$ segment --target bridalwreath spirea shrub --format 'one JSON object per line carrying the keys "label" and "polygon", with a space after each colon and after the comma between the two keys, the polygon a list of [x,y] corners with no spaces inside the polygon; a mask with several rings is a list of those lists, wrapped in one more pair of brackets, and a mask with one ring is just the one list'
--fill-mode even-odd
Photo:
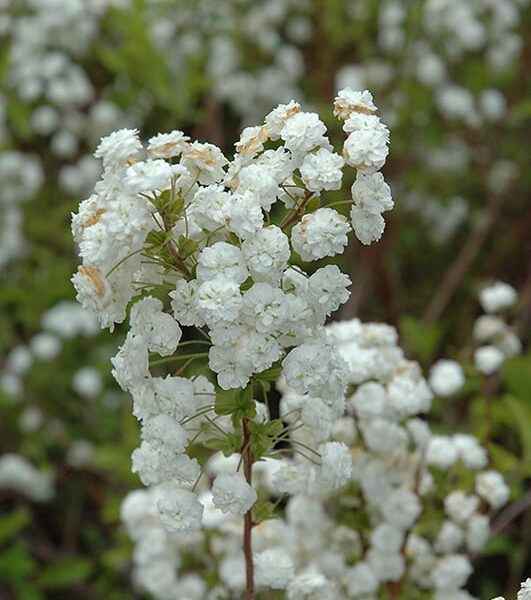
{"label": "bridalwreath spirea shrub", "polygon": [[[471,470],[486,470],[487,455],[472,436],[438,439],[416,415],[429,411],[432,394],[417,365],[404,359],[392,328],[355,322],[325,327],[326,318],[348,299],[350,280],[335,264],[317,267],[311,263],[343,253],[351,230],[364,245],[379,240],[386,226],[382,213],[393,208],[390,190],[380,172],[388,153],[389,131],[377,116],[371,93],[344,89],[333,106],[347,136],[340,155],[334,151],[319,115],[302,111],[296,101],[279,106],[266,116],[263,125],[244,129],[231,162],[215,145],[191,140],[179,131],[154,136],[144,152],[136,130],[123,129],[103,138],[94,155],[103,162],[103,176],[72,220],[72,228],[83,262],[72,278],[79,299],[109,330],[129,317],[130,330],[113,363],[115,380],[133,397],[133,412],[141,423],[141,444],[132,454],[133,470],[150,490],[129,496],[123,507],[124,520],[137,543],[135,558],[138,583],[158,598],[223,598],[235,593],[254,599],[256,589],[282,589],[291,600],[318,598],[374,598],[383,584],[398,598],[404,573],[420,589],[433,589],[438,598],[468,598],[461,589],[472,569],[461,548],[478,551],[489,527],[479,497],[460,490],[444,490],[446,520],[438,533],[410,534],[421,513],[419,498],[437,485],[427,466],[445,469],[460,460]],[[498,473],[487,471],[477,476],[476,491],[491,507],[507,501],[507,487]],[[183,552],[211,557],[209,576],[177,575]],[[326,204],[326,192],[341,190],[344,168],[357,169],[349,200]],[[361,544],[352,514],[372,529],[369,548]],[[273,418],[272,389],[274,383],[282,393],[279,418]],[[271,520],[280,502],[285,506],[285,517]],[[334,208],[348,204],[350,219]]]}
{"label": "bridalwreath spirea shrub", "polygon": [[[130,331],[113,362],[116,381],[133,396],[134,413],[142,425],[142,444],[133,453],[133,469],[147,486],[156,486],[161,493],[157,506],[162,524],[170,532],[200,531],[204,508],[195,492],[203,473],[196,445],[241,455],[233,472],[220,474],[212,484],[212,503],[223,512],[244,516],[243,545],[246,559],[247,597],[254,597],[251,538],[257,495],[251,484],[253,464],[269,454],[288,434],[290,426],[269,417],[268,390],[278,376],[336,418],[343,414],[349,369],[323,329],[326,318],[348,299],[350,280],[334,264],[319,268],[309,277],[298,260],[309,262],[343,253],[351,229],[365,245],[379,239],[385,227],[382,213],[393,207],[390,190],[379,171],[388,156],[388,129],[379,119],[370,93],[344,90],[337,96],[334,109],[348,135],[341,155],[335,153],[319,115],[302,111],[296,101],[281,105],[268,114],[263,125],[244,129],[232,162],[215,145],[190,140],[177,130],[150,139],[145,160],[138,160],[142,146],[135,130],[121,130],[103,138],[94,155],[103,161],[104,175],[73,217],[72,228],[83,262],[72,279],[80,302],[99,316],[102,326],[111,328],[125,319],[130,302]],[[311,450],[318,458],[314,484],[330,490],[346,484],[352,472],[348,446],[321,438],[319,447]],[[344,166],[357,168],[349,220],[331,206],[320,206],[320,193],[341,188]],[[180,343],[183,327],[194,326],[203,339]],[[164,364],[172,369],[166,376],[153,376],[149,368]],[[180,375],[191,365],[195,374],[189,378]]]}

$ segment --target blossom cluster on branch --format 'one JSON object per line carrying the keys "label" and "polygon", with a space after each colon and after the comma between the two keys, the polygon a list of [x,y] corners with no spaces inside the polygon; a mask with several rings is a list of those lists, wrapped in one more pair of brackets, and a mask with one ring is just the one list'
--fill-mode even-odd
{"label": "blossom cluster on branch", "polygon": [[[252,482],[260,497],[269,499],[275,518],[261,522],[252,530],[256,589],[285,590],[287,599],[372,599],[389,592],[392,597],[410,597],[414,594],[428,594],[435,599],[470,600],[474,598],[463,588],[472,572],[472,558],[482,551],[491,535],[491,519],[509,499],[509,489],[502,476],[490,467],[488,452],[474,435],[459,433],[445,436],[433,433],[427,421],[433,394],[417,363],[406,359],[394,328],[383,323],[362,323],[356,319],[326,326],[327,337],[348,365],[348,385],[344,413],[335,418],[319,399],[300,394],[279,378],[281,419],[292,427],[287,439],[292,449],[303,448],[304,453],[292,453],[279,459],[266,458],[255,465]],[[180,536],[165,531],[156,509],[162,490],[132,491],[122,503],[122,518],[135,545],[135,577],[139,585],[163,600],[187,594],[193,599],[235,597],[245,591],[244,558],[239,542],[241,532],[239,519],[218,509],[213,501],[212,481],[235,468],[240,455],[225,457],[219,452],[208,459],[205,479],[199,484],[199,500],[203,505],[202,530]],[[320,448],[321,463],[326,466],[328,479],[325,486],[311,448],[319,448],[320,439],[331,439],[327,449]],[[333,452],[343,444],[350,449],[352,472],[341,452]],[[205,572],[215,572],[214,585],[207,586]],[[459,386],[452,382],[453,394],[466,382],[461,369]],[[523,584],[518,600],[525,599],[529,585]],[[450,360],[454,374],[460,363]],[[334,483],[339,479],[343,485],[339,490]]]}
{"label": "blossom cluster on branch", "polygon": [[[343,415],[349,368],[323,328],[327,317],[349,298],[350,279],[333,264],[307,271],[306,263],[343,253],[351,229],[365,245],[381,238],[385,224],[382,213],[393,207],[390,190],[379,171],[387,157],[389,132],[377,116],[371,93],[345,89],[338,94],[333,108],[347,135],[342,155],[336,154],[318,114],[303,111],[295,101],[279,106],[267,115],[262,125],[245,129],[236,145],[236,155],[230,162],[216,145],[189,140],[180,130],[152,137],[143,160],[137,131],[124,129],[103,138],[94,155],[102,160],[104,172],[92,195],[82,202],[71,226],[83,263],[72,278],[80,303],[97,314],[105,328],[125,320],[129,307],[129,332],[113,362],[115,380],[133,396],[134,414],[142,423],[142,444],[133,453],[133,468],[146,486],[157,486],[157,511],[167,532],[199,532],[205,508],[195,491],[203,474],[204,457],[197,447],[222,450],[227,455],[240,455],[235,470],[217,475],[212,485],[212,503],[223,512],[245,517],[244,540],[247,568],[247,596],[252,598],[253,574],[250,533],[258,518],[250,513],[258,498],[252,483],[252,464],[277,451],[289,435],[290,425],[270,417],[268,392],[279,374],[299,393],[307,396],[308,418],[318,418],[316,407],[331,421]],[[329,431],[310,450],[317,458],[313,485],[331,491],[347,483],[351,473],[351,457],[346,444],[328,441]],[[345,166],[356,168],[351,200],[337,204],[350,204],[350,219],[325,202],[326,192],[340,190]],[[184,327],[194,326],[200,336],[181,342]],[[165,375],[153,372],[173,364],[178,367]]]}

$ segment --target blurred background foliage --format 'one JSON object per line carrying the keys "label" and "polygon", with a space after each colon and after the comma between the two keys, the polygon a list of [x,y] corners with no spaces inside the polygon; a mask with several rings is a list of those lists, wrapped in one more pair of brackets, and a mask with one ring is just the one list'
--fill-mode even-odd
{"label": "blurred background foliage", "polygon": [[[488,444],[494,468],[503,472],[511,486],[513,502],[494,519],[494,536],[482,557],[476,557],[470,592],[487,599],[504,592],[510,599],[531,566],[528,554],[531,535],[531,354],[510,358],[499,375],[486,386],[471,366],[473,321],[480,312],[476,295],[482,283],[497,278],[511,283],[521,293],[513,326],[528,347],[531,286],[529,196],[529,143],[531,43],[528,2],[495,3],[477,0],[468,8],[484,30],[483,40],[469,45],[473,31],[451,29],[452,17],[459,20],[458,3],[448,0],[441,16],[428,14],[433,1],[245,0],[147,0],[70,2],[0,1],[0,179],[0,374],[0,454],[18,453],[51,477],[55,493],[42,503],[8,489],[0,490],[0,598],[29,600],[69,598],[138,598],[129,573],[131,546],[119,522],[119,504],[127,491],[140,485],[130,470],[130,454],[138,441],[138,430],[128,400],[112,381],[109,362],[122,333],[65,336],[54,356],[35,357],[25,373],[7,373],[13,347],[27,347],[43,328],[43,315],[60,301],[74,299],[70,279],[77,262],[69,228],[70,215],[99,175],[89,158],[100,136],[122,126],[138,126],[143,137],[177,128],[198,139],[213,141],[229,154],[243,124],[254,124],[278,102],[294,98],[322,113],[333,140],[342,134],[330,108],[336,89],[346,84],[370,88],[391,131],[391,153],[383,174],[392,185],[396,205],[381,243],[369,248],[353,244],[339,265],[353,277],[352,298],[335,317],[385,321],[397,327],[408,354],[427,369],[440,356],[455,358],[467,367],[467,385],[456,397],[436,402],[430,418],[437,430],[472,432]],[[100,373],[100,390],[89,399],[73,386],[74,374],[88,365]],[[27,157],[37,158],[41,176],[25,198]],[[482,112],[481,95],[494,89],[494,108]],[[20,153],[14,162],[1,162],[11,153]],[[88,91],[76,101],[76,93],[85,85]],[[33,89],[41,74],[45,82]],[[444,92],[457,87],[450,99]]]}

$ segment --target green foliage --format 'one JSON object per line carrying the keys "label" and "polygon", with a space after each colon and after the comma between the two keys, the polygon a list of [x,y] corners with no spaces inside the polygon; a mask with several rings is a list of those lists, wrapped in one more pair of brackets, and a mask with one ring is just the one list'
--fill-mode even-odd
{"label": "green foliage", "polygon": [[66,558],[49,565],[40,572],[38,581],[40,586],[44,589],[61,589],[86,580],[92,572],[95,566],[88,559]]}
{"label": "green foliage", "polygon": [[401,335],[401,339],[405,347],[410,353],[414,357],[422,362],[426,362],[433,358],[441,338],[442,332],[440,325],[429,325],[416,318],[409,316],[403,316],[400,323]]}

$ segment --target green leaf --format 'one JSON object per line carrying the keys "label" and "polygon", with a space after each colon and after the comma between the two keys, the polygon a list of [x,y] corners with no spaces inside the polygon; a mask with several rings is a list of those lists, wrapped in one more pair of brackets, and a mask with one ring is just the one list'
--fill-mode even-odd
{"label": "green leaf", "polygon": [[14,586],[16,593],[16,598],[19,600],[43,600],[43,596],[40,592],[32,583],[25,581],[18,581]]}
{"label": "green leaf", "polygon": [[16,581],[27,577],[35,568],[35,562],[26,549],[20,544],[11,546],[0,555],[0,582],[4,579],[11,581]]}
{"label": "green leaf", "polygon": [[238,404],[237,396],[239,395],[239,390],[235,389],[227,390],[219,389],[216,394],[215,409],[216,414],[221,416],[226,415],[231,415],[235,411]]}
{"label": "green leaf", "polygon": [[93,570],[93,566],[89,560],[78,558],[65,558],[45,568],[41,573],[39,579],[39,583],[43,588],[53,589],[64,588],[83,581],[89,577]]}
{"label": "green leaf", "polygon": [[230,415],[236,427],[243,418],[252,418],[256,415],[256,410],[252,395],[252,386],[248,385],[245,389],[219,390],[216,397],[215,410],[218,415]]}
{"label": "green leaf", "polygon": [[249,425],[249,430],[251,434],[251,446],[253,454],[257,460],[268,453],[274,445],[277,439],[284,430],[284,425],[281,420],[276,419],[266,423],[257,423],[251,422]]}
{"label": "green leaf", "polygon": [[309,200],[306,205],[306,212],[309,213],[313,212],[319,208],[321,204],[321,200],[319,196],[315,196]]}
{"label": "green leaf", "polygon": [[442,334],[440,327],[436,325],[428,325],[413,317],[405,316],[400,321],[402,335],[405,346],[420,359],[426,361],[430,359],[436,350]]}
{"label": "green leaf", "polygon": [[507,387],[512,394],[521,398],[531,398],[531,355],[516,356],[510,359],[503,365],[502,370]]}
{"label": "green leaf", "polygon": [[272,367],[254,375],[253,378],[260,381],[276,381],[281,374],[282,368],[280,364],[276,362]]}
{"label": "green leaf", "polygon": [[243,439],[240,433],[233,433],[228,435],[224,438],[213,438],[205,441],[204,444],[207,448],[217,451],[221,451],[227,457],[240,450],[243,442]]}
{"label": "green leaf", "polygon": [[273,517],[275,506],[272,502],[268,501],[257,501],[253,507],[253,513],[254,523],[258,524]]}
{"label": "green leaf", "polygon": [[21,508],[1,517],[0,518],[0,544],[10,539],[20,532],[31,520],[31,516],[29,510],[26,508]]}
{"label": "green leaf", "polygon": [[180,253],[186,257],[191,255],[197,250],[198,246],[198,242],[184,236],[185,235],[180,235],[178,241],[178,245]]}
{"label": "green leaf", "polygon": [[522,444],[524,462],[531,462],[531,407],[528,399],[518,398],[510,396],[505,396],[502,401],[508,408],[514,417],[514,426],[519,430],[521,446]]}

